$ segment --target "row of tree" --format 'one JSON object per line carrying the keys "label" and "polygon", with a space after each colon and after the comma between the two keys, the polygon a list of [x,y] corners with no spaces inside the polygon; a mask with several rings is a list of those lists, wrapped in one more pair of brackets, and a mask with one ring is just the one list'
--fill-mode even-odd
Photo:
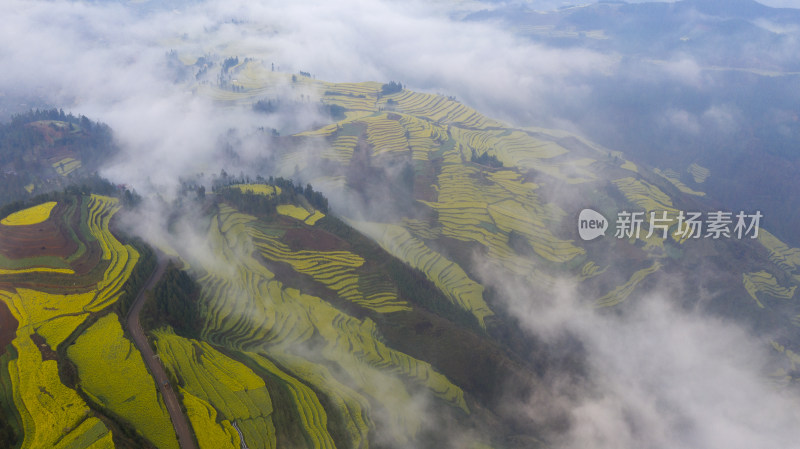
{"label": "row of tree", "polygon": [[[276,206],[282,204],[295,204],[299,202],[300,197],[304,198],[311,206],[320,211],[327,214],[329,210],[329,201],[321,192],[313,190],[312,184],[307,184],[304,188],[301,183],[296,184],[290,179],[271,176],[267,178],[258,175],[255,179],[245,176],[230,176],[223,169],[219,176],[214,177],[212,184],[212,191],[220,198],[230,202],[246,211],[257,211],[263,213],[272,213]],[[258,184],[280,188],[280,194],[270,196],[255,194],[243,193],[237,188],[233,190],[230,186],[239,184]]]}
{"label": "row of tree", "polygon": [[154,288],[143,308],[141,317],[143,329],[152,329],[166,324],[172,327],[177,333],[189,337],[198,337],[201,326],[201,316],[198,306],[201,288],[197,282],[186,272],[172,262],[170,262],[161,278]]}

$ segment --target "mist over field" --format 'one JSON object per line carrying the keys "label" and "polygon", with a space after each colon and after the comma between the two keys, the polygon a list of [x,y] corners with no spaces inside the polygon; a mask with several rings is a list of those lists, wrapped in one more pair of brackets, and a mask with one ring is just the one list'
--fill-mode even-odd
{"label": "mist over field", "polygon": [[[514,128],[564,130],[640,165],[675,171],[688,183],[691,164],[711,168],[707,183],[697,183],[721,210],[762,210],[765,228],[792,246],[800,245],[800,178],[799,139],[800,10],[769,11],[758,17],[732,17],[709,10],[722,2],[691,0],[676,9],[640,10],[654,2],[631,2],[624,11],[646,24],[655,17],[684,24],[674,29],[629,29],[600,6],[562,9],[568,2],[431,2],[415,1],[259,2],[245,1],[96,2],[7,0],[2,6],[4,22],[0,32],[0,120],[32,108],[58,107],[108,124],[121,151],[98,171],[113,183],[124,184],[143,196],[143,204],[123,217],[120,224],[156,246],[171,246],[191,263],[210,271],[231,272],[207,240],[200,211],[176,207],[182,181],[190,179],[209,189],[221,170],[235,176],[295,176],[302,185],[327,174],[310,139],[303,171],[279,157],[287,150],[277,138],[329,125],[333,120],[314,106],[321,101],[316,91],[296,89],[286,80],[272,87],[276,98],[301,105],[268,115],[218,101],[202,93],[202,85],[218,82],[195,63],[199,58],[236,57],[262,61],[265,72],[309,73],[312,79],[340,83],[400,81],[405,89],[450,97]],[[623,309],[600,309],[591,302],[611,289],[588,291],[566,275],[551,286],[522,277],[486,260],[485,254],[465,247],[466,256],[479,281],[495,293],[496,306],[523,335],[555,354],[552,365],[541,367],[535,388],[517,397],[518,385],[498,385],[506,415],[518,417],[510,427],[541,429],[544,448],[787,448],[800,439],[797,387],[783,388],[765,368],[775,365],[769,344],[784,335],[706,312],[705,305],[725,302],[718,292],[692,288],[681,273],[670,273],[630,294]],[[481,432],[439,415],[429,391],[416,392],[404,403],[389,390],[376,393],[395,405],[403,420],[419,419],[425,432],[443,432],[453,448],[467,447]],[[390,188],[357,192],[314,186],[331,200],[331,210],[368,235],[369,223],[395,214]],[[541,204],[556,204],[566,217],[589,205],[583,196],[549,187],[536,192]],[[730,279],[699,262],[691,271],[724,285]],[[299,345],[293,349],[310,360],[325,362],[324,349]],[[378,416],[374,420],[392,436],[394,418]],[[392,179],[402,176],[402,167],[386,164],[384,173]],[[796,6],[792,1],[764,0],[761,5],[785,8]],[[574,229],[559,229],[556,236],[575,242]],[[525,262],[542,269],[542,257],[524,254]],[[412,447],[386,439],[385,447]],[[533,353],[514,354],[533,364]],[[755,8],[750,2],[741,1],[740,8]],[[241,246],[252,253],[253,241]],[[797,282],[788,274],[779,281]]]}

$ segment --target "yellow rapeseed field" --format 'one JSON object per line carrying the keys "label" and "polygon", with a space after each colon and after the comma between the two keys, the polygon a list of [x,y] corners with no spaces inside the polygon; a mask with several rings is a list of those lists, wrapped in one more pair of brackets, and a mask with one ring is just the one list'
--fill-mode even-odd
{"label": "yellow rapeseed field", "polygon": [[81,335],[67,351],[67,356],[77,365],[81,388],[100,405],[129,422],[149,440],[160,449],[178,449],[178,443],[167,412],[159,396],[153,379],[148,372],[140,353],[125,336],[116,314],[111,313],[101,318]]}
{"label": "yellow rapeseed field", "polygon": [[58,204],[55,202],[46,202],[11,214],[0,221],[1,224],[8,226],[17,226],[38,224],[47,220],[50,216],[51,210]]}

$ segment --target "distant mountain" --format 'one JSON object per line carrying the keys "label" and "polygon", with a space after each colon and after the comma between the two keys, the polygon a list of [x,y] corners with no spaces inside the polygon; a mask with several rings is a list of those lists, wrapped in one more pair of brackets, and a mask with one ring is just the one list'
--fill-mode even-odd
{"label": "distant mountain", "polygon": [[521,3],[473,13],[464,18],[470,21],[488,20],[505,22],[520,34],[552,45],[588,47],[602,51],[616,51],[630,56],[663,59],[679,54],[697,57],[709,65],[794,71],[800,70],[800,58],[770,58],[768,54],[760,55],[762,59],[754,60],[740,50],[746,46],[772,48],[791,41],[793,35],[780,34],[764,28],[754,21],[764,20],[783,25],[800,24],[800,10],[785,8],[771,8],[751,0],[684,0],[672,3],[662,2],[631,3],[619,2],[605,2],[547,12],[535,11]]}

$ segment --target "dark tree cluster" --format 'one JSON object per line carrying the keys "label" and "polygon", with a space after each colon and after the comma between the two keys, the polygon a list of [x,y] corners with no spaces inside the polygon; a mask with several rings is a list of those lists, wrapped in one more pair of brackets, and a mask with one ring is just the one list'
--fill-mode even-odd
{"label": "dark tree cluster", "polygon": [[[291,114],[296,114],[308,112],[313,112],[313,106],[306,103],[298,102],[290,102],[286,103],[276,99],[262,99],[253,104],[252,108],[256,112],[267,114],[272,114],[280,112]],[[345,118],[346,108],[339,105],[319,103],[316,107],[316,112],[326,116],[335,121],[341,120]],[[312,107],[312,111],[308,110]]]}
{"label": "dark tree cluster", "polygon": [[393,81],[388,82],[390,83],[383,84],[381,88],[381,92],[383,95],[387,95],[400,92],[405,88],[401,83]]}
{"label": "dark tree cluster", "polygon": [[129,309],[139,292],[145,285],[155,269],[157,264],[156,256],[151,248],[144,241],[137,237],[129,238],[127,243],[132,244],[140,256],[138,261],[134,267],[131,274],[124,285],[122,294],[115,305],[119,316],[123,317],[127,315]]}
{"label": "dark tree cluster", "polygon": [[253,111],[268,114],[272,114],[277,112],[279,108],[280,104],[277,100],[273,103],[272,99],[264,99],[256,102],[253,106]]}
{"label": "dark tree cluster", "polygon": [[478,157],[474,149],[472,151],[471,162],[475,163],[489,167],[495,168],[499,168],[503,167],[503,163],[497,159],[496,155],[490,155],[487,151],[479,156]]}
{"label": "dark tree cluster", "polygon": [[7,422],[5,417],[0,413],[0,447],[5,448],[11,448],[16,446],[18,439],[13,427]]}
{"label": "dark tree cluster", "polygon": [[[92,172],[119,150],[113,141],[111,130],[107,125],[91,121],[85,116],[75,116],[60,109],[33,110],[26,113],[13,116],[9,122],[0,124],[0,204],[30,197],[30,193],[24,189],[27,184],[34,184],[38,192],[59,190],[67,185],[79,182],[81,178]],[[57,173],[50,163],[50,158],[58,154],[71,154],[82,162],[82,167],[65,177]],[[42,121],[51,121],[47,127],[36,126],[32,123]]]}
{"label": "dark tree cluster", "polygon": [[312,77],[311,73],[303,71],[299,71],[299,74],[306,77],[311,78],[313,78]]}
{"label": "dark tree cluster", "polygon": [[[267,179],[259,176],[254,179],[245,176],[235,177],[230,176],[223,170],[218,177],[215,177],[212,183],[212,192],[221,200],[227,201],[241,210],[250,213],[268,215],[274,213],[276,206],[282,204],[293,204],[298,202],[301,197],[317,210],[327,214],[329,210],[328,200],[321,192],[317,191],[309,184],[304,187],[300,184],[296,184],[290,179],[279,177],[275,178],[271,176]],[[244,193],[237,189],[233,189],[228,187],[237,184],[262,184],[280,188],[281,192],[279,195],[268,196],[264,195]]]}
{"label": "dark tree cluster", "polygon": [[229,69],[234,67],[238,65],[239,64],[239,60],[238,56],[236,57],[230,57],[225,59],[223,63],[221,68],[222,72],[227,73]]}
{"label": "dark tree cluster", "polygon": [[166,324],[170,326],[180,334],[191,337],[196,337],[200,328],[200,322],[201,316],[198,307],[198,302],[201,289],[199,284],[186,272],[170,261],[164,274],[154,288],[150,298],[144,306],[142,312],[142,323],[143,327],[150,329]]}

